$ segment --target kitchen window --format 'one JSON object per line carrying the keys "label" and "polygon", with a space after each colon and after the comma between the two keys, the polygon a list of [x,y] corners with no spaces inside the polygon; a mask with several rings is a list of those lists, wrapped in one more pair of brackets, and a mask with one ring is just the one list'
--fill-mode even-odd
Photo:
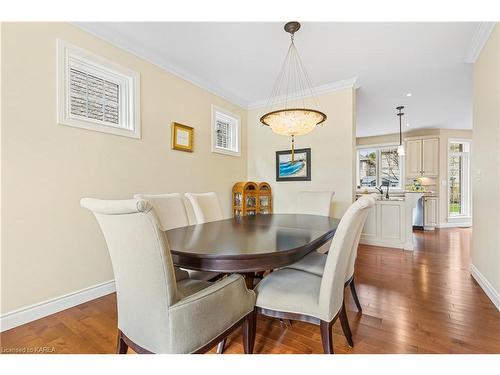
{"label": "kitchen window", "polygon": [[358,148],[357,153],[357,184],[358,188],[373,188],[377,186],[389,184],[390,188],[402,189],[402,159],[397,153],[397,145],[395,146],[386,146],[376,147]]}

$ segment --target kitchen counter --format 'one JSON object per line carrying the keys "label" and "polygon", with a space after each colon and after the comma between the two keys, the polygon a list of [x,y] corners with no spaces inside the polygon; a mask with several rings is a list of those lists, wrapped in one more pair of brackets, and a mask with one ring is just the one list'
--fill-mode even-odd
{"label": "kitchen counter", "polygon": [[422,192],[406,192],[391,196],[387,200],[384,195],[378,194],[375,206],[370,209],[362,234],[360,242],[366,244],[404,249],[410,251],[414,249],[412,232],[413,216],[413,210],[416,206],[418,200],[425,194]]}

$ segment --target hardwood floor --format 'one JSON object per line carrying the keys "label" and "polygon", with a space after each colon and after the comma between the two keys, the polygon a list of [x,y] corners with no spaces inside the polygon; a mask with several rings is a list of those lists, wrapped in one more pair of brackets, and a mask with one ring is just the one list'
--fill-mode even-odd
{"label": "hardwood floor", "polygon": [[[346,305],[355,345],[349,349],[338,321],[334,326],[334,348],[336,353],[500,353],[500,313],[469,274],[470,229],[455,228],[415,234],[417,246],[414,252],[363,245],[359,249],[355,276],[358,293],[364,314],[357,313],[350,291],[346,290]],[[114,353],[116,344],[116,296],[112,294],[10,330],[0,334],[0,344],[3,352],[24,348],[46,347],[45,352],[66,353]],[[319,327],[295,321],[288,329],[277,320],[259,317],[254,353],[323,353]],[[242,332],[238,330],[229,337],[225,353],[243,353]]]}

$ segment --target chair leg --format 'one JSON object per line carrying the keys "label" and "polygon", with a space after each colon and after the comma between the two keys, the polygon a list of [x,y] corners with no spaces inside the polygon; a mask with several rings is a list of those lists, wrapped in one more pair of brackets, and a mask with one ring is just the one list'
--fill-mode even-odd
{"label": "chair leg", "polygon": [[128,348],[128,346],[122,337],[122,333],[119,329],[118,331],[117,342],[117,346],[116,353],[119,354],[127,354]]}
{"label": "chair leg", "polygon": [[243,340],[244,350],[245,354],[252,354],[254,346],[255,341],[256,325],[256,317],[257,315],[255,311],[253,311],[247,315],[244,320],[242,329],[243,331]]}
{"label": "chair leg", "polygon": [[223,354],[225,347],[227,339],[228,338],[225,338],[221,341],[220,341],[218,345],[216,350],[217,354]]}
{"label": "chair leg", "polygon": [[344,303],[342,303],[342,307],[340,312],[339,317],[344,335],[345,336],[350,347],[352,348],[354,345],[352,338],[352,334],[350,328],[346,312]]}
{"label": "chair leg", "polygon": [[354,277],[353,277],[350,283],[350,288],[352,296],[359,312],[362,312],[362,308],[360,302],[358,298],[357,293],[355,286]]}
{"label": "chair leg", "polygon": [[327,354],[334,354],[333,344],[332,339],[332,328],[333,322],[328,322],[321,320],[320,323],[320,328],[323,347],[324,353]]}

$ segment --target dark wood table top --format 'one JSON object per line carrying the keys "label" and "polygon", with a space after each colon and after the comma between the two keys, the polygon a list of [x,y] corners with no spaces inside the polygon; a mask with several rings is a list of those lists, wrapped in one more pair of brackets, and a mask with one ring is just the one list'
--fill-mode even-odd
{"label": "dark wood table top", "polygon": [[288,265],[293,263],[330,240],[333,236],[340,220],[323,216],[296,214],[270,214],[228,219],[173,229],[166,232],[175,265],[182,267],[207,271],[230,272],[245,272],[262,271]]}

